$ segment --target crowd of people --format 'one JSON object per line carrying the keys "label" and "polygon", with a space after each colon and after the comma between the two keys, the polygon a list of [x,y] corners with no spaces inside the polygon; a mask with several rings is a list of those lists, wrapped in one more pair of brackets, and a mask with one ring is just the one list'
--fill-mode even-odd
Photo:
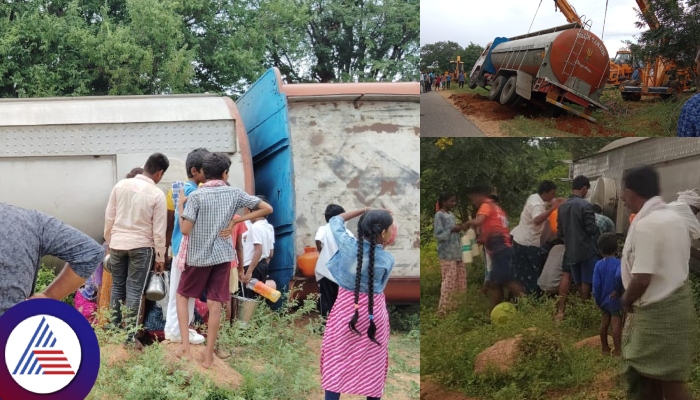
{"label": "crowd of people", "polygon": [[[441,89],[449,91],[453,77],[452,74],[448,73],[441,75],[431,71],[429,72],[420,72],[420,86],[421,92],[430,92],[434,86],[436,91]],[[460,88],[464,87],[465,77],[464,72],[460,71],[456,77]]]}
{"label": "crowd of people", "polygon": [[[541,182],[537,191],[527,198],[517,226],[510,231],[506,214],[489,188],[473,187],[468,195],[477,212],[459,224],[453,212],[458,198],[451,192],[439,196],[434,225],[442,276],[441,294],[437,312],[442,315],[454,310],[467,287],[467,271],[462,261],[461,233],[474,228],[478,233],[478,242],[485,248],[486,270],[484,290],[489,296],[489,312],[504,299],[505,288],[516,302],[520,296],[556,296],[557,303],[554,319],[561,322],[565,317],[567,297],[572,289],[585,301],[592,298],[602,314],[599,331],[602,353],[622,356],[631,399],[691,399],[685,383],[692,368],[693,344],[697,329],[689,278],[690,253],[697,257],[698,250],[692,248],[691,239],[700,239],[700,225],[697,215],[700,210],[700,196],[695,189],[680,192],[676,201],[666,204],[660,196],[659,176],[653,167],[643,166],[627,171],[623,177],[622,202],[632,215],[624,244],[620,249],[614,223],[603,211],[600,204],[591,204],[586,198],[591,185],[588,177],[578,176],[573,179],[571,196],[567,199],[556,197],[556,185],[550,181]],[[610,327],[613,339],[612,349],[608,341]]]}
{"label": "crowd of people", "polygon": [[[269,262],[274,254],[274,230],[265,217],[274,211],[263,196],[253,196],[227,183],[231,162],[227,156],[200,148],[189,153],[186,162],[187,182],[175,182],[167,194],[157,186],[170,166],[168,158],[162,153],[151,154],[142,168],[135,168],[112,188],[105,213],[104,244],[100,245],[90,237],[44,213],[0,203],[0,213],[8,223],[0,231],[0,266],[0,315],[14,305],[28,299],[41,298],[63,299],[75,292],[74,306],[95,325],[127,330],[125,346],[142,350],[144,338],[135,325],[143,323],[147,330],[161,330],[165,340],[181,343],[176,356],[188,360],[191,346],[206,343],[202,367],[211,368],[215,355],[225,359],[231,352],[216,345],[223,306],[230,312],[231,295],[239,289],[247,297],[260,296],[246,287],[253,278],[275,287],[268,273]],[[345,211],[340,205],[330,204],[325,211],[326,225],[320,227],[315,237],[320,254],[316,271],[321,294],[320,309],[325,322],[320,361],[323,387],[326,400],[340,399],[341,393],[360,394],[372,400],[382,398],[388,369],[389,320],[384,291],[394,265],[394,258],[385,248],[394,242],[397,231],[390,212],[383,209],[364,209]],[[43,292],[35,293],[35,280],[42,258],[49,255],[67,262],[54,281]],[[169,288],[164,300],[148,303],[143,296],[151,274],[162,274]],[[206,339],[192,327],[197,318],[208,325]],[[346,221],[359,217],[357,237],[345,227]],[[99,309],[109,309],[109,318],[100,318]]]}

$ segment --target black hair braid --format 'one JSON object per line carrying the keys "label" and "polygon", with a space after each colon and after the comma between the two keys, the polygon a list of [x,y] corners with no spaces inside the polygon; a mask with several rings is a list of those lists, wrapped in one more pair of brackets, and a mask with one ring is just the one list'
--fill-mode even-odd
{"label": "black hair braid", "polygon": [[379,342],[375,339],[376,327],[373,311],[374,303],[373,294],[374,296],[374,264],[376,241],[377,232],[376,232],[378,225],[375,225],[369,240],[370,244],[369,256],[368,271],[369,284],[368,287],[368,302],[369,326],[367,331],[367,335],[370,340],[379,345]]}
{"label": "black hair braid", "polygon": [[360,289],[361,276],[361,272],[363,261],[363,248],[364,240],[361,229],[358,229],[358,242],[357,263],[357,267],[355,283],[354,298],[354,306],[355,310],[352,318],[349,322],[349,329],[359,335],[361,333],[356,329],[356,324],[359,318],[359,313],[358,309]]}

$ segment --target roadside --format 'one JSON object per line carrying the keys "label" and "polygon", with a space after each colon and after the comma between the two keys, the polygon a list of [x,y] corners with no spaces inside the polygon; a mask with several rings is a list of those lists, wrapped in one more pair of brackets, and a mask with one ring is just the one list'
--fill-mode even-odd
{"label": "roadside", "polygon": [[477,127],[474,123],[452,106],[449,100],[443,96],[440,96],[441,92],[431,91],[420,95],[421,101],[420,117],[421,121],[421,137],[481,137],[486,136],[482,130]]}
{"label": "roadside", "polygon": [[[501,122],[504,118],[499,118],[499,113],[493,110],[477,109],[476,107],[472,110],[472,104],[465,102],[463,97],[455,96],[456,91],[452,89],[436,91],[440,95],[458,111],[462,114],[488,137],[501,137],[508,136],[501,128]],[[513,118],[511,116],[505,119]]]}
{"label": "roadside", "polygon": [[609,87],[603,93],[600,100],[610,110],[593,112],[593,116],[598,122],[592,123],[582,118],[567,114],[556,118],[546,117],[540,109],[527,105],[521,105],[517,107],[508,107],[488,99],[488,91],[482,88],[470,89],[454,89],[437,92],[488,136],[545,136],[552,137],[581,136],[586,137],[675,136],[677,122],[682,106],[694,93],[684,93],[676,99],[666,100],[649,98],[636,102],[623,101],[617,88]]}

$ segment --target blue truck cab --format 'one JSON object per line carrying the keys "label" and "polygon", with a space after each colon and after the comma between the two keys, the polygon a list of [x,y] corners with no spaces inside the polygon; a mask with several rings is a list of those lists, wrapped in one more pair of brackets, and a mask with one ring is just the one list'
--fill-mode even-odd
{"label": "blue truck cab", "polygon": [[468,86],[471,90],[479,86],[483,87],[487,85],[488,81],[488,76],[493,75],[497,72],[491,60],[491,53],[494,48],[500,44],[509,41],[509,39],[504,37],[498,37],[488,44],[475,64],[471,71]]}

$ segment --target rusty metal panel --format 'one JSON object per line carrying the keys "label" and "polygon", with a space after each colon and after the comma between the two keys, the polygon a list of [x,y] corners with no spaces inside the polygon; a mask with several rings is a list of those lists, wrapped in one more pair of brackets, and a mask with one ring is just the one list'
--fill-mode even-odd
{"label": "rusty metal panel", "polygon": [[[300,254],[305,246],[314,246],[314,235],[318,227],[326,223],[324,217],[325,207],[331,203],[339,204],[347,210],[367,207],[386,208],[392,211],[399,230],[396,244],[390,250],[397,262],[392,276],[419,276],[419,166],[420,162],[419,137],[419,102],[385,102],[311,101],[289,103],[289,116],[294,167],[294,181],[296,212],[296,229],[295,241],[296,253]],[[356,231],[356,220],[347,225],[351,230]]]}

